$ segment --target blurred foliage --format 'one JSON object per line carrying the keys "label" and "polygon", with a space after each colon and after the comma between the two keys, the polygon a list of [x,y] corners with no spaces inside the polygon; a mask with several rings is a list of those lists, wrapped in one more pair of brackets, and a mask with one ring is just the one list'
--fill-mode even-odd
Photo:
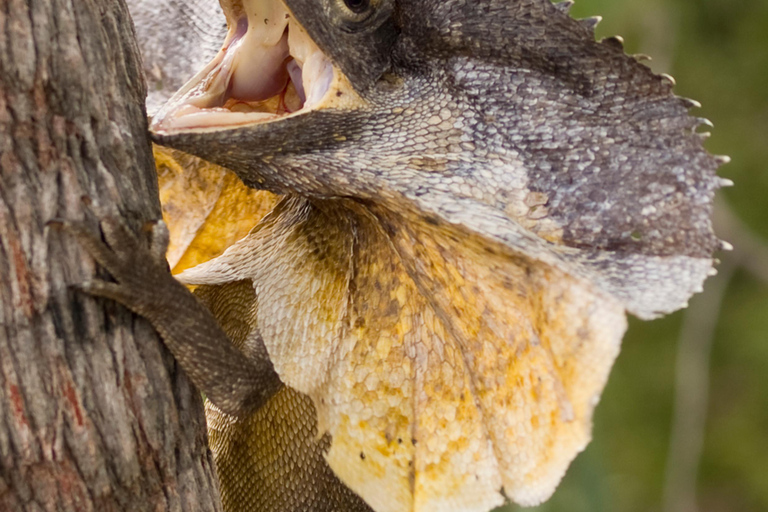
{"label": "blurred foliage", "polygon": [[[598,38],[618,34],[624,37],[627,52],[652,55],[654,71],[672,74],[677,81],[676,93],[702,102],[703,108],[692,113],[712,120],[716,127],[706,147],[714,154],[729,154],[734,160],[719,171],[737,185],[719,194],[747,227],[768,242],[768,11],[768,0],[578,0],[571,13],[577,18],[600,15],[604,18],[597,31]],[[546,504],[530,510],[540,512],[599,512],[662,511],[674,401],[676,352],[684,311],[655,322],[632,321],[620,355],[595,417],[594,441],[574,462],[554,497]],[[740,269],[728,285],[715,334],[709,383],[704,443],[697,481],[698,510],[702,512],[747,512],[768,510],[768,285]],[[692,299],[692,303],[707,299],[707,292]],[[720,237],[736,243],[727,232],[719,232]],[[499,510],[510,512],[518,508],[511,506]]]}

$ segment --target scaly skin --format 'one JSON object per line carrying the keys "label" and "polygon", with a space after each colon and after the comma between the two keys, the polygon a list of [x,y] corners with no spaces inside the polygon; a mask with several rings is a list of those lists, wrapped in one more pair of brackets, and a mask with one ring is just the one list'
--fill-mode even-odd
{"label": "scaly skin", "polygon": [[[371,510],[363,501],[342,484],[329,468],[323,457],[330,444],[329,435],[318,438],[314,406],[309,398],[284,385],[268,402],[257,411],[240,420],[223,413],[210,401],[206,401],[206,414],[209,431],[209,443],[216,461],[220,481],[223,506],[227,512],[278,511],[301,511],[332,512],[337,511],[362,512]],[[196,297],[209,308],[235,346],[242,350],[248,337],[255,335],[255,296],[252,283],[241,281],[221,286],[201,286],[195,290]]]}
{"label": "scaly skin", "polygon": [[[87,290],[122,302],[152,321],[187,372],[217,407],[242,420],[228,424],[210,408],[213,440],[230,509],[270,510],[274,507],[320,510],[364,506],[339,487],[330,470],[376,512],[444,510],[484,512],[508,499],[527,506],[549,498],[572,459],[590,440],[591,418],[626,327],[626,312],[650,319],[682,307],[712,271],[712,253],[719,245],[710,223],[718,160],[706,152],[695,129],[703,122],[687,114],[694,102],[673,96],[671,83],[624,54],[619,39],[594,42],[594,21],[572,21],[565,5],[543,0],[372,0],[370,16],[354,17],[345,11],[343,0],[286,0],[289,11],[336,66],[338,89],[311,112],[270,122],[204,129],[165,129],[157,123],[155,141],[230,168],[247,186],[285,196],[254,230],[220,256],[179,275],[182,283],[215,287],[225,298],[209,303],[213,317],[166,273],[137,268],[125,255],[137,250],[109,218],[102,226],[116,257],[81,232],[79,236],[120,284],[94,283]],[[305,457],[283,459],[296,472],[276,473],[262,456],[284,445],[313,446]],[[265,494],[240,495],[242,471],[265,486]],[[241,343],[225,317],[243,318]],[[268,421],[289,427],[295,437],[275,435]],[[303,490],[290,505],[282,501],[291,487]],[[247,282],[254,298],[244,310],[242,297]],[[175,40],[156,34],[169,53]],[[240,457],[242,445],[254,448],[253,456]],[[167,109],[185,100],[181,91]]]}

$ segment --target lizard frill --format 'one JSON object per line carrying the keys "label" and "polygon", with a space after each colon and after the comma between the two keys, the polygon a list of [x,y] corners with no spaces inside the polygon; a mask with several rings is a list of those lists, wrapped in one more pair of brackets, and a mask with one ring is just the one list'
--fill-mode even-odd
{"label": "lizard frill", "polygon": [[504,502],[504,495],[521,504],[534,505],[550,497],[570,462],[589,442],[592,414],[617,353],[626,326],[622,304],[582,281],[540,264],[522,254],[514,256],[487,253],[482,242],[466,234],[446,232],[388,216],[381,218],[352,202],[314,204],[294,197],[284,201],[249,235],[218,258],[179,275],[187,284],[215,284],[252,279],[258,300],[258,327],[278,373],[286,384],[310,396],[318,412],[319,432],[330,432],[332,441],[327,460],[340,479],[378,511],[487,510]]}

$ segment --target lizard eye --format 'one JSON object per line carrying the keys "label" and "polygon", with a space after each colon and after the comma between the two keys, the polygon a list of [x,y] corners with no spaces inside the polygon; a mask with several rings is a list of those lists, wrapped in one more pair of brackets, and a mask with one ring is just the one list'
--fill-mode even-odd
{"label": "lizard eye", "polygon": [[366,24],[366,22],[370,21],[377,9],[377,6],[380,2],[376,0],[333,0],[341,22],[345,25],[347,30],[352,31],[357,30]]}
{"label": "lizard eye", "polygon": [[351,11],[356,14],[361,14],[367,10],[370,6],[370,0],[344,0],[346,7]]}

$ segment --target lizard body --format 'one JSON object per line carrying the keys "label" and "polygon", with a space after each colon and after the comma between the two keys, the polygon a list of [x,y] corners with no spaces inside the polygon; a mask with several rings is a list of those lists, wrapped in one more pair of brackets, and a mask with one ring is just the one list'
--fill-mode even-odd
{"label": "lizard body", "polygon": [[[488,510],[508,498],[525,506],[542,502],[552,493],[572,458],[588,444],[592,414],[626,328],[625,312],[649,319],[682,307],[711,271],[713,252],[718,246],[710,221],[718,160],[705,152],[687,101],[673,96],[670,83],[625,55],[616,40],[593,41],[593,23],[572,21],[564,5],[541,0],[291,0],[222,3],[229,25],[223,50],[154,116],[155,140],[227,167],[248,186],[285,196],[248,234],[216,258],[179,274],[181,282],[207,287],[198,292],[208,308],[193,306],[182,285],[155,269],[138,269],[128,256],[140,245],[112,220],[103,224],[109,248],[73,228],[120,284],[93,282],[87,290],[119,301],[152,320],[193,380],[210,400],[211,433],[227,508],[349,510]],[[269,468],[267,452],[286,448],[280,464],[298,468],[284,474]],[[264,427],[270,423],[296,429],[285,438]],[[185,304],[195,315],[175,321],[176,303]],[[332,473],[363,500],[349,494]]]}

